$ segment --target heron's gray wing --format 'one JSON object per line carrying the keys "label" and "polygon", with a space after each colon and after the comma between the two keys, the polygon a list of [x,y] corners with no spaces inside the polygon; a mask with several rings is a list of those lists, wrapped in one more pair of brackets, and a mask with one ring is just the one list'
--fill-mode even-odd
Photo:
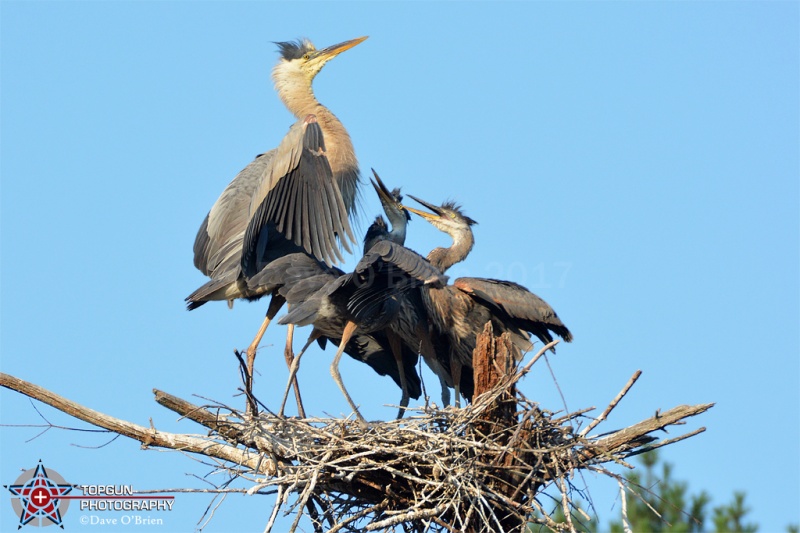
{"label": "heron's gray wing", "polygon": [[259,156],[239,173],[227,186],[217,200],[201,225],[196,237],[193,249],[195,266],[203,273],[213,278],[227,274],[218,271],[231,255],[237,256],[240,261],[241,245],[249,218],[248,211],[255,190],[275,153],[275,150]]}
{"label": "heron's gray wing", "polygon": [[355,267],[354,274],[365,279],[375,267],[382,269],[388,266],[394,267],[401,272],[423,284],[439,287],[446,285],[448,277],[419,254],[403,246],[388,240],[383,240],[372,246]]}
{"label": "heron's gray wing", "polygon": [[282,325],[291,324],[302,326],[314,324],[320,316],[320,311],[328,310],[330,302],[328,298],[331,292],[335,291],[345,280],[346,276],[334,276],[331,272],[303,279],[292,285],[284,286],[289,290],[280,292],[285,298],[290,307],[289,312],[277,322]]}
{"label": "heron's gray wing", "polygon": [[218,247],[217,251],[208,258],[208,266],[212,273],[211,275],[212,279],[232,276],[237,277],[240,272],[241,252],[241,246],[243,235],[243,231],[234,236],[227,242]]}
{"label": "heron's gray wing", "polygon": [[462,277],[456,280],[454,286],[486,306],[502,312],[519,328],[532,332],[544,342],[551,342],[552,338],[548,330],[563,338],[567,342],[572,342],[572,334],[562,322],[552,307],[539,297],[520,285],[509,281],[491,279]]}
{"label": "heron's gray wing", "polygon": [[[256,290],[260,287],[282,287],[281,292],[284,296],[300,281],[320,275],[327,275],[332,279],[343,274],[341,270],[334,267],[328,267],[314,258],[304,253],[292,253],[272,261],[255,275],[247,279],[247,284],[250,290]],[[289,303],[296,303],[296,299]]]}
{"label": "heron's gray wing", "polygon": [[204,274],[208,276],[212,273],[208,266],[208,259],[209,249],[211,245],[208,230],[209,214],[207,214],[200,227],[197,233],[193,247],[194,259],[194,266]]}
{"label": "heron's gray wing", "polygon": [[328,265],[343,259],[336,242],[337,238],[344,248],[350,252],[348,241],[355,242],[341,193],[335,180],[326,156],[322,131],[312,114],[294,125],[279,146],[253,195],[249,210],[250,216],[243,242],[242,267],[246,277],[255,275],[257,268],[257,247],[259,235],[267,224],[271,224],[288,239]]}
{"label": "heron's gray wing", "polygon": [[442,287],[447,284],[448,277],[417,253],[391,241],[385,240],[377,243],[362,257],[348,281],[348,286],[354,286],[355,290],[348,300],[348,310],[355,316],[368,317],[375,314],[383,303],[397,294],[422,285],[429,285],[433,287]]}

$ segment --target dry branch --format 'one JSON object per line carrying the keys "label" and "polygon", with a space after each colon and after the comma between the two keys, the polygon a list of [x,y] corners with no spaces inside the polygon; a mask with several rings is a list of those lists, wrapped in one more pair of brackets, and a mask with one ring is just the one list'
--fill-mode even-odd
{"label": "dry branch", "polygon": [[[253,482],[252,493],[268,488],[278,495],[268,526],[269,531],[281,509],[296,513],[295,526],[301,514],[306,514],[316,530],[345,531],[367,530],[496,531],[521,531],[532,521],[552,530],[572,530],[568,480],[578,469],[598,470],[599,463],[624,463],[625,457],[697,434],[704,428],[662,442],[652,434],[708,410],[713,404],[675,407],[621,430],[589,439],[585,434],[602,421],[627,392],[635,378],[585,430],[576,434],[571,422],[587,410],[555,416],[517,391],[515,385],[550,345],[545,346],[527,365],[518,371],[508,336],[494,337],[489,326],[479,338],[475,356],[475,402],[464,409],[409,409],[405,419],[372,424],[365,429],[351,420],[322,418],[286,419],[263,413],[252,419],[224,405],[199,406],[155,389],[156,402],[210,430],[208,436],[173,434],[119,420],[70,401],[40,387],[5,374],[0,374],[0,385],[44,402],[76,418],[142,442],[144,447],[164,447],[216,458],[229,470]],[[566,507],[567,524],[557,524],[542,508],[536,497],[550,484],[557,489]]]}
{"label": "dry branch", "polygon": [[274,464],[270,461],[264,461],[260,454],[212,439],[183,434],[177,434],[158,431],[154,428],[148,428],[112,417],[81,405],[60,396],[46,389],[4,373],[0,373],[0,385],[38,400],[82,421],[141,442],[144,447],[159,447],[200,454],[247,467],[266,475],[273,475],[275,471]]}
{"label": "dry branch", "polygon": [[635,383],[641,375],[641,370],[637,370],[618,394],[609,404],[604,411],[585,428],[580,433],[581,436],[585,436],[600,423],[605,420],[610,413],[627,393]]}

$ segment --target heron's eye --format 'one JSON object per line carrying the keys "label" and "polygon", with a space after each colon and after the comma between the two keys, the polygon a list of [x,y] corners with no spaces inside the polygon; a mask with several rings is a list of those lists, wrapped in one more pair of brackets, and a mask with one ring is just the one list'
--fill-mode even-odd
{"label": "heron's eye", "polygon": [[310,59],[310,55],[311,54],[307,53],[303,55],[303,59],[305,60],[309,60]]}

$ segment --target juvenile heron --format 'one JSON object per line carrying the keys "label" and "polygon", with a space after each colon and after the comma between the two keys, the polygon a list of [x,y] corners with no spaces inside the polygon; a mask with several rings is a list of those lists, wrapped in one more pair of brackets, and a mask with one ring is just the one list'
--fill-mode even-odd
{"label": "juvenile heron", "polygon": [[[350,253],[348,242],[355,242],[348,219],[355,216],[359,183],[359,168],[351,140],[343,125],[330,110],[317,101],[312,89],[313,79],[330,59],[364,41],[365,36],[319,50],[308,40],[277,43],[281,57],[271,73],[279,98],[299,120],[277,148],[259,156],[238,174],[222,193],[200,226],[194,245],[194,265],[212,280],[186,298],[190,311],[211,300],[227,300],[230,306],[235,298],[253,300],[273,291],[249,288],[246,281],[272,260],[287,254],[306,251],[328,265],[342,258],[336,240]],[[284,302],[273,297],[265,318],[247,352],[249,380],[252,378],[256,350],[270,322]],[[304,148],[305,122],[308,115],[313,115],[316,148]],[[310,158],[309,150],[327,157],[324,165]],[[292,326],[287,335],[286,359],[290,363]]]}
{"label": "juvenile heron", "polygon": [[[410,394],[407,372],[409,366],[406,362],[409,352],[415,363],[418,340],[407,344],[392,326],[401,311],[404,293],[422,285],[442,286],[446,281],[446,277],[418,254],[402,246],[398,241],[404,241],[407,216],[404,211],[393,212],[398,202],[384,201],[388,191],[373,182],[387,214],[394,226],[390,232],[382,217],[378,217],[367,232],[364,255],[352,273],[344,274],[325,272],[315,276],[310,272],[304,272],[301,280],[286,292],[285,297],[292,307],[287,315],[279,320],[280,324],[313,325],[313,330],[306,344],[293,363],[291,373],[293,377],[306,348],[318,338],[340,339],[338,349],[331,365],[331,374],[359,420],[364,421],[343,384],[338,368],[341,356],[354,335],[365,334],[385,335],[397,362],[400,384],[403,391],[400,407],[407,407]],[[275,263],[266,270],[272,270]]]}
{"label": "juvenile heron", "polygon": [[[441,386],[441,396],[444,407],[449,405],[450,398],[448,382],[452,382],[449,371],[438,362],[444,357],[436,352],[445,353],[447,348],[434,344],[429,327],[430,321],[422,299],[422,287],[414,287],[397,295],[399,306],[396,316],[388,323],[389,337],[395,342],[400,341],[402,345],[422,355],[425,362],[438,378]],[[364,248],[366,253],[376,241],[387,239],[404,246],[407,225],[410,220],[410,214],[402,204],[403,196],[397,187],[390,192],[373,169],[374,179],[373,184],[392,228],[389,232],[379,216],[367,232]],[[403,397],[398,418],[402,417],[409,398]]]}
{"label": "juvenile heron", "polygon": [[[330,281],[347,274],[336,266],[330,267],[304,253],[295,253],[287,255],[272,262],[249,281],[259,286],[272,286],[278,288],[278,294],[274,297],[293,302],[300,302],[319,291]],[[391,377],[402,390],[404,381],[411,397],[418,398],[421,393],[421,382],[416,370],[417,356],[416,352],[402,345],[399,358],[385,331],[376,331],[371,333],[357,333],[345,344],[344,353],[355,359],[368,365],[379,375]],[[341,343],[341,330],[331,326],[326,328],[323,324],[322,329],[313,331],[307,343],[298,355],[297,362],[305,350],[316,340],[323,350],[329,341],[338,347]],[[296,385],[295,377],[291,377],[288,383],[279,412],[280,416],[284,411],[287,397],[292,384]],[[305,417],[301,404],[298,403],[300,416]],[[291,367],[291,376],[296,373],[296,367]],[[322,334],[326,330],[330,335]]]}
{"label": "juvenile heron", "polygon": [[[456,392],[456,406],[459,402],[459,392],[471,401],[474,388],[472,365],[477,336],[490,320],[497,333],[509,332],[518,359],[531,348],[530,334],[536,335],[545,344],[552,342],[551,331],[568,342],[572,342],[572,334],[546,302],[520,285],[509,281],[480,278],[463,277],[455,280],[454,284],[443,287],[427,286],[423,288],[423,299],[435,331],[450,343],[449,360],[441,361],[442,366],[450,368]],[[444,272],[455,264],[464,260],[475,244],[471,227],[476,222],[465,215],[458,206],[451,202],[436,206],[408,195],[433,212],[426,212],[405,206],[409,211],[420,216],[453,239],[452,246],[435,248],[426,256],[432,265]],[[467,367],[470,371],[462,373],[463,367]]]}

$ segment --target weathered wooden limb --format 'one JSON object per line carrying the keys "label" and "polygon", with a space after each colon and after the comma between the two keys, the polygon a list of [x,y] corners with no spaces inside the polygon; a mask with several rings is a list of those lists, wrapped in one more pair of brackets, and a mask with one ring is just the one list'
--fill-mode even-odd
{"label": "weathered wooden limb", "polygon": [[271,475],[275,473],[275,466],[273,461],[251,451],[226,444],[213,439],[158,431],[154,427],[148,428],[112,417],[76,403],[39,386],[4,373],[0,373],[0,385],[38,400],[80,420],[141,442],[144,447],[159,447],[200,454],[232,463],[262,474]]}
{"label": "weathered wooden limb", "polygon": [[[658,412],[650,418],[593,441],[585,450],[586,458],[593,458],[608,454],[626,452],[639,445],[645,445],[656,438],[648,437],[649,433],[660,430],[665,430],[669,426],[678,424],[684,419],[701,414],[715,405],[714,402],[692,406],[684,405],[675,407],[664,412]],[[691,434],[696,434],[705,431],[705,428],[700,428]],[[642,443],[643,438],[648,438],[648,443]]]}
{"label": "weathered wooden limb", "polygon": [[[248,440],[246,426],[240,422],[233,420],[218,413],[214,413],[204,408],[165,392],[157,389],[153,389],[156,402],[186,418],[206,427],[226,439],[242,444]],[[250,441],[250,447],[254,447],[255,443]]]}

